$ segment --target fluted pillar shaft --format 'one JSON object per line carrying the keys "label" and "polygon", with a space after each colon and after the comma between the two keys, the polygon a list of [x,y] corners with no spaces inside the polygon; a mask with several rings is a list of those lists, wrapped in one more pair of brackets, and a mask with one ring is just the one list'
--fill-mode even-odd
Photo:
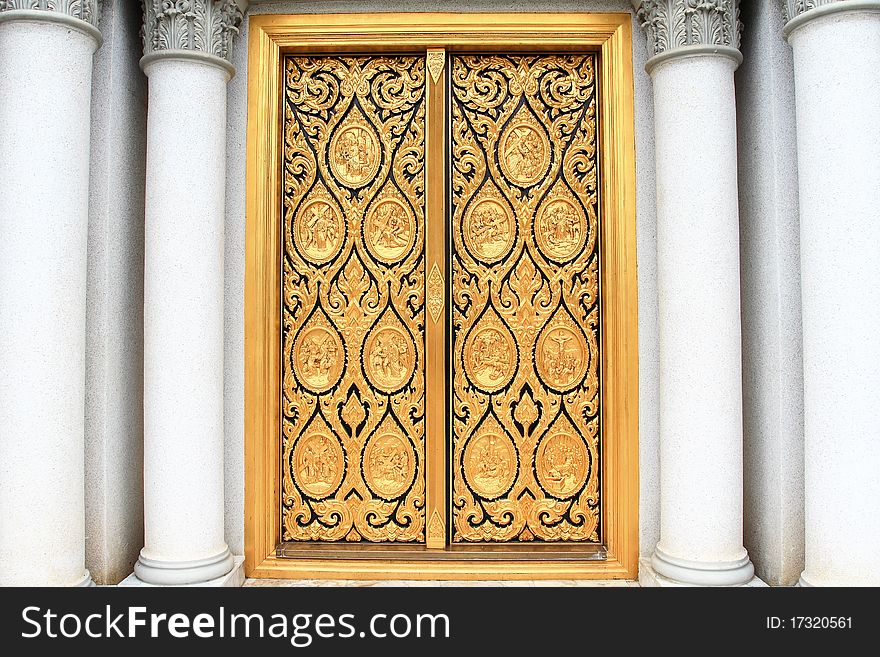
{"label": "fluted pillar shaft", "polygon": [[73,6],[51,2],[34,3],[21,0],[0,0],[0,585],[86,585],[92,581],[85,567],[84,490],[84,409],[86,294],[86,247],[88,212],[92,57],[101,40],[97,27],[97,0],[85,1]]}
{"label": "fluted pillar shaft", "polygon": [[877,397],[880,386],[880,171],[880,0],[792,0],[785,5],[789,20],[783,31],[793,49],[796,102],[801,239],[805,431],[805,568],[800,581],[802,585],[880,585],[880,404]]}
{"label": "fluted pillar shaft", "polygon": [[737,585],[751,581],[754,571],[742,542],[742,400],[736,122],[733,73],[741,60],[736,1],[646,0],[638,6],[638,16],[647,33],[652,57],[646,66],[653,80],[655,121],[660,382],[660,539],[651,561],[660,583],[668,581],[699,585]]}
{"label": "fluted pillar shaft", "polygon": [[233,0],[189,2],[182,12],[179,3],[145,3],[145,55],[141,64],[149,79],[145,229],[144,372],[145,545],[134,571],[140,580],[154,584],[189,584],[215,579],[228,573],[234,564],[224,536],[223,404],[224,248],[226,133],[226,86],[234,71],[226,58],[242,14]]}

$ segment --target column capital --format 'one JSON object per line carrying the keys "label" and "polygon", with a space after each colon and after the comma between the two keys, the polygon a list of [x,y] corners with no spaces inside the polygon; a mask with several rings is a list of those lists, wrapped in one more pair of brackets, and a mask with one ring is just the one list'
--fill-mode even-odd
{"label": "column capital", "polygon": [[94,37],[100,45],[101,36],[98,26],[101,0],[0,0],[0,21],[17,19],[34,21],[39,20],[69,25]]}
{"label": "column capital", "polygon": [[141,62],[142,67],[157,59],[166,57],[181,59],[196,59],[222,67],[232,75],[235,71],[230,62],[232,46],[247,7],[247,0],[142,0],[144,12],[144,25],[143,32],[144,56]]}
{"label": "column capital", "polygon": [[739,19],[739,0],[632,0],[637,19],[647,35],[650,58],[645,66],[649,73],[660,62],[676,57],[688,55],[711,54],[729,57],[739,64],[743,58],[738,49],[742,25]]}
{"label": "column capital", "polygon": [[844,11],[869,10],[880,11],[880,0],[782,0],[784,17],[786,22],[783,29],[783,34],[787,38],[794,29],[813,19]]}

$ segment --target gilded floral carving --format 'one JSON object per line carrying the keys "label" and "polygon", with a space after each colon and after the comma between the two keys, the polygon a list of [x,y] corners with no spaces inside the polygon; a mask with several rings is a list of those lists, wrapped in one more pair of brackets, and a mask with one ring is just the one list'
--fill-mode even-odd
{"label": "gilded floral carving", "polygon": [[425,540],[425,325],[427,312],[424,241],[425,93],[425,58],[411,56],[291,56],[285,59],[283,230],[282,462],[281,537],[283,541],[330,541],[419,542]]}
{"label": "gilded floral carving", "polygon": [[448,63],[452,84],[452,277],[450,307],[452,318],[452,542],[599,541],[599,422],[598,185],[596,129],[595,59],[589,55],[549,56],[451,55]]}

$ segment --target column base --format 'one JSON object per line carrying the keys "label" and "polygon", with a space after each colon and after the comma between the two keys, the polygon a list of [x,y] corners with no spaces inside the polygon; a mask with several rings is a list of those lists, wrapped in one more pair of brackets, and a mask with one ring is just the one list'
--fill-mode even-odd
{"label": "column base", "polygon": [[650,559],[644,558],[640,560],[639,583],[644,587],[733,586],[765,587],[769,586],[754,575],[754,568],[747,556],[741,561],[715,563],[697,562],[671,557],[660,550],[656,548],[654,553]]}
{"label": "column base", "polygon": [[94,587],[95,584],[91,577],[90,573],[87,569],[82,578],[69,586],[73,587]]}
{"label": "column base", "polygon": [[160,560],[145,556],[143,549],[134,568],[134,576],[145,583],[162,586],[174,586],[199,584],[224,578],[235,568],[234,558],[227,547],[222,552],[207,558],[189,561],[170,561]]}
{"label": "column base", "polygon": [[243,585],[245,580],[244,569],[244,556],[234,556],[232,569],[224,575],[205,581],[188,584],[158,584],[145,581],[141,579],[137,576],[137,569],[139,564],[135,566],[136,572],[131,574],[119,583],[118,586],[123,587],[144,587],[167,586],[191,586],[206,587],[229,588],[237,588]]}
{"label": "column base", "polygon": [[815,587],[816,585],[812,583],[807,579],[805,577],[805,573],[802,572],[796,585],[798,587]]}

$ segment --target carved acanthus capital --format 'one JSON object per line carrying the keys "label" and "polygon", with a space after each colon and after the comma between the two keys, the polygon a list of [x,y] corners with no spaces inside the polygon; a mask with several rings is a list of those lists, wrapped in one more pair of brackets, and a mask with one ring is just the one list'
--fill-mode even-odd
{"label": "carved acanthus capital", "polygon": [[242,2],[235,0],[142,0],[144,11],[144,55],[148,56],[167,51],[186,51],[220,58],[229,61],[233,42],[243,18]]}
{"label": "carved acanthus capital", "polygon": [[0,0],[0,13],[17,10],[26,10],[51,12],[81,20],[96,28],[98,24],[100,0]]}
{"label": "carved acanthus capital", "polygon": [[858,10],[865,10],[880,11],[880,0],[782,0],[784,17],[786,22],[783,32],[787,36],[796,27],[812,19],[841,11]]}
{"label": "carved acanthus capital", "polygon": [[844,0],[783,0],[783,11],[786,22],[812,9],[822,6],[831,4],[835,2],[840,2]]}
{"label": "carved acanthus capital", "polygon": [[739,19],[739,0],[633,0],[638,21],[647,34],[650,58],[647,65],[648,70],[661,61],[682,54],[722,54],[741,62],[739,50],[741,23]]}

